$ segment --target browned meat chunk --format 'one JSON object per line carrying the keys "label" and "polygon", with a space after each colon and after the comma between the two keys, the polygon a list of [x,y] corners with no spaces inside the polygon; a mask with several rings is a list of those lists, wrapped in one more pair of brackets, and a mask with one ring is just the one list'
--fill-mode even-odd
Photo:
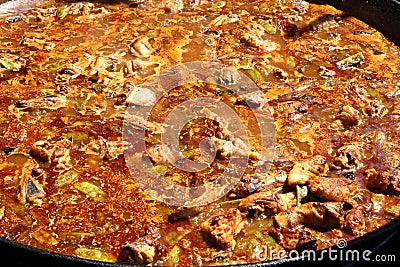
{"label": "browned meat chunk", "polygon": [[282,190],[282,188],[288,178],[288,176],[286,172],[281,170],[273,170],[268,173],[268,176],[263,179],[262,180],[260,185],[257,190],[257,191],[262,192],[272,192],[277,193]]}
{"label": "browned meat chunk", "polygon": [[322,156],[318,155],[300,163],[295,163],[292,169],[289,173],[288,178],[288,185],[290,186],[303,185],[307,183],[311,179],[321,174],[326,172],[327,168],[326,159]]}
{"label": "browned meat chunk", "polygon": [[35,110],[56,110],[65,106],[67,102],[67,101],[64,96],[45,96],[47,97],[32,98],[34,99],[24,100],[19,100],[14,104],[14,108],[19,111],[23,111],[27,112]]}
{"label": "browned meat chunk", "polygon": [[279,170],[275,170],[273,171],[269,171],[267,175],[260,175],[256,174],[256,175],[247,174],[243,176],[241,180],[234,189],[230,192],[229,197],[234,198],[243,198],[248,196],[253,193],[258,192],[268,192],[271,194],[282,192],[282,188],[287,179],[287,175],[285,171]]}
{"label": "browned meat chunk", "polygon": [[192,217],[196,216],[201,213],[204,209],[203,207],[193,207],[189,208],[183,207],[185,208],[179,208],[177,209],[172,213],[168,216],[168,221],[173,222],[181,220],[186,220]]}
{"label": "browned meat chunk", "polygon": [[335,118],[335,120],[331,123],[330,128],[334,130],[341,130],[360,125],[362,121],[361,117],[358,111],[354,108],[350,106],[344,106],[343,108]]}
{"label": "browned meat chunk", "polygon": [[216,147],[216,150],[220,158],[228,158],[232,156],[241,157],[248,157],[253,160],[258,160],[262,157],[261,156],[258,152],[254,151],[251,150],[246,143],[239,138],[237,138],[231,141],[226,140],[218,138],[214,136],[210,139],[215,143]]}
{"label": "browned meat chunk", "polygon": [[66,171],[72,168],[70,155],[70,151],[72,144],[73,143],[69,140],[64,139],[66,140],[57,141],[54,145],[53,150],[52,162],[56,164],[54,168],[55,171],[60,172]]}
{"label": "browned meat chunk", "polygon": [[363,212],[360,207],[356,207],[346,212],[345,217],[344,224],[343,222],[342,228],[348,233],[355,236],[361,236],[365,231],[365,225],[366,227],[365,218]]}
{"label": "browned meat chunk", "polygon": [[37,205],[41,205],[43,201],[44,195],[45,197],[45,192],[42,185],[38,182],[37,178],[43,173],[38,169],[39,166],[37,162],[33,160],[29,160],[23,165],[22,172],[19,178],[19,189],[18,198],[21,204],[30,203]]}
{"label": "browned meat chunk", "polygon": [[232,208],[219,215],[213,216],[201,224],[201,229],[219,248],[227,250],[234,248],[236,244],[235,237],[236,234],[239,233],[243,226],[243,221],[244,217],[237,208]]}
{"label": "browned meat chunk", "polygon": [[97,139],[93,139],[82,149],[88,154],[92,154],[101,156],[103,159],[108,160],[112,160],[117,158],[124,153],[124,152],[128,147],[129,149],[129,144],[128,142],[120,141],[108,141],[102,137],[100,135]]}
{"label": "browned meat chunk", "polygon": [[317,177],[309,181],[309,191],[326,201],[346,201],[350,197],[353,192],[359,188],[358,184],[348,179],[344,178],[327,178]]}
{"label": "browned meat chunk", "polygon": [[283,6],[295,9],[301,12],[305,12],[307,11],[309,7],[309,3],[305,1],[301,0],[283,0],[279,2],[283,5]]}
{"label": "browned meat chunk", "polygon": [[398,168],[393,171],[389,172],[385,171],[378,171],[374,169],[369,169],[365,171],[367,182],[367,187],[372,190],[388,194],[396,195],[400,195],[400,168]]}
{"label": "browned meat chunk", "polygon": [[129,47],[131,53],[136,56],[141,57],[146,57],[150,56],[153,52],[153,49],[146,36],[145,36],[137,38]]}
{"label": "browned meat chunk", "polygon": [[388,110],[380,99],[373,99],[365,88],[358,86],[347,86],[346,90],[353,98],[362,109],[363,113],[368,116],[375,117],[380,117],[378,118],[385,116],[388,112]]}
{"label": "browned meat chunk", "polygon": [[355,143],[347,144],[339,148],[335,155],[335,158],[331,166],[336,169],[344,169],[353,170],[358,168],[362,166],[362,159],[368,159],[369,154],[368,151],[370,149],[367,144],[356,142]]}
{"label": "browned meat chunk", "polygon": [[274,221],[279,227],[288,228],[294,228],[301,225],[305,225],[317,229],[330,229],[339,226],[342,219],[343,209],[344,204],[339,202],[327,202],[323,203],[319,202],[309,202],[304,204],[303,204],[282,212],[278,214],[274,217]]}
{"label": "browned meat chunk", "polygon": [[274,230],[270,231],[269,234],[284,248],[290,250],[299,250],[312,249],[316,249],[317,245],[317,241],[315,237],[310,232],[303,230],[294,230],[283,228],[278,231]]}
{"label": "browned meat chunk", "polygon": [[51,160],[53,152],[52,146],[49,142],[45,141],[36,141],[31,148],[30,154],[39,160],[46,162],[51,162]]}
{"label": "browned meat chunk", "polygon": [[151,235],[147,235],[134,242],[126,244],[122,249],[126,252],[125,255],[119,256],[124,258],[119,260],[143,265],[144,264],[149,264],[154,262],[161,256],[165,249],[163,245],[155,238]]}
{"label": "browned meat chunk", "polygon": [[283,211],[296,205],[296,197],[294,193],[278,194],[272,194],[264,192],[260,192],[251,195],[242,200],[238,208],[243,212],[249,212],[264,213],[267,215],[271,215],[276,214]]}
{"label": "browned meat chunk", "polygon": [[72,168],[70,156],[70,149],[73,143],[69,140],[65,139],[64,140],[58,141],[54,143],[50,143],[49,141],[39,141],[35,142],[31,148],[30,154],[37,159],[46,162],[50,162],[56,164],[54,170],[58,172],[66,171]]}

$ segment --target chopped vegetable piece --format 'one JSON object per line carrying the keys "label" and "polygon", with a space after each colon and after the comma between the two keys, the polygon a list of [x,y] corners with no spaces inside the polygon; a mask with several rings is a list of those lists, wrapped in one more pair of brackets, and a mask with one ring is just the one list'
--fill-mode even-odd
{"label": "chopped vegetable piece", "polygon": [[60,20],[64,18],[66,18],[64,17],[68,14],[69,10],[69,7],[66,5],[62,6],[57,9],[57,16]]}
{"label": "chopped vegetable piece", "polygon": [[342,70],[346,70],[356,66],[362,63],[364,59],[364,56],[362,52],[359,52],[346,58],[336,63],[337,67]]}
{"label": "chopped vegetable piece", "polygon": [[285,62],[288,67],[293,68],[296,66],[296,62],[294,57],[292,56],[288,56],[290,57],[286,58],[286,62]]}
{"label": "chopped vegetable piece", "polygon": [[14,71],[18,71],[19,69],[19,68],[13,61],[6,57],[4,58],[0,58],[0,65],[7,69],[8,70]]}
{"label": "chopped vegetable piece", "polygon": [[51,246],[59,244],[58,243],[57,239],[56,239],[49,233],[43,230],[38,230],[34,232],[31,235],[35,240],[43,245],[47,246]]}
{"label": "chopped vegetable piece", "polygon": [[272,23],[267,20],[260,20],[260,22],[259,22],[261,26],[265,29],[267,33],[271,34],[275,34],[276,33],[276,29],[272,24]]}
{"label": "chopped vegetable piece", "polygon": [[117,258],[115,256],[108,253],[106,253],[98,249],[94,249],[81,247],[82,248],[79,248],[75,249],[74,253],[79,257],[87,259],[100,261],[109,262],[116,262]]}
{"label": "chopped vegetable piece", "polygon": [[248,72],[252,79],[255,83],[259,83],[264,81],[264,79],[262,75],[258,70],[254,69],[248,69],[247,72]]}
{"label": "chopped vegetable piece", "polygon": [[100,201],[104,200],[106,197],[107,196],[105,192],[103,191],[97,186],[91,183],[87,182],[80,182],[82,183],[75,184],[75,186],[74,187],[81,192],[87,195],[95,200]]}
{"label": "chopped vegetable piece", "polygon": [[307,186],[302,186],[296,185],[296,190],[297,202],[297,206],[300,206],[302,202],[302,200],[306,198],[308,194],[308,190]]}
{"label": "chopped vegetable piece", "polygon": [[56,188],[57,187],[61,187],[71,183],[72,182],[78,177],[78,173],[76,171],[72,170],[66,172],[61,175],[59,175],[55,183]]}
{"label": "chopped vegetable piece", "polygon": [[210,9],[208,10],[217,11],[226,5],[226,2],[224,1],[219,1],[215,3],[209,8]]}
{"label": "chopped vegetable piece", "polygon": [[266,233],[264,234],[259,231],[255,231],[254,233],[254,237],[255,236],[261,240],[267,242],[267,244],[272,245],[270,246],[278,247],[278,245],[276,241],[269,235]]}
{"label": "chopped vegetable piece", "polygon": [[169,233],[165,236],[165,239],[168,244],[173,245],[177,243],[182,239],[189,233],[192,231],[190,230],[185,230],[181,232],[173,231]]}
{"label": "chopped vegetable piece", "polygon": [[158,166],[154,166],[154,169],[158,174],[163,175],[167,172],[168,169],[167,166],[164,166],[160,165]]}
{"label": "chopped vegetable piece", "polygon": [[400,215],[400,204],[396,204],[398,205],[386,205],[385,207],[385,211],[386,213],[394,216],[395,217],[399,217]]}
{"label": "chopped vegetable piece", "polygon": [[167,256],[167,261],[166,259],[167,266],[175,266],[179,261],[181,250],[179,247],[180,246],[175,245],[169,252]]}
{"label": "chopped vegetable piece", "polygon": [[87,133],[75,131],[74,132],[70,132],[65,134],[63,134],[63,138],[66,139],[71,139],[72,137],[72,141],[76,144],[78,144],[84,141],[89,139],[89,137]]}

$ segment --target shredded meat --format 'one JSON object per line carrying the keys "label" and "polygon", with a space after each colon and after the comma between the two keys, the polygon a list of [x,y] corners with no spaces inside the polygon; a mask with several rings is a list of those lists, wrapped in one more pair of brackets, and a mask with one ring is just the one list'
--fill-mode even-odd
{"label": "shredded meat", "polygon": [[243,225],[242,223],[244,218],[243,214],[241,214],[239,210],[235,208],[232,208],[225,211],[219,215],[213,216],[201,224],[201,228],[202,232],[206,234],[219,248],[227,250],[233,249],[236,245],[235,236],[242,229]]}
{"label": "shredded meat", "polygon": [[327,178],[317,177],[309,181],[309,185],[308,187],[311,192],[316,195],[322,199],[326,201],[346,201],[351,195],[355,191],[359,188],[359,184],[355,182],[345,178]]}
{"label": "shredded meat", "polygon": [[256,212],[263,213],[267,215],[271,215],[276,214],[283,211],[296,205],[296,198],[295,194],[291,192],[284,194],[272,194],[263,192],[259,192],[251,195],[242,200],[238,207],[240,211],[245,212]]}

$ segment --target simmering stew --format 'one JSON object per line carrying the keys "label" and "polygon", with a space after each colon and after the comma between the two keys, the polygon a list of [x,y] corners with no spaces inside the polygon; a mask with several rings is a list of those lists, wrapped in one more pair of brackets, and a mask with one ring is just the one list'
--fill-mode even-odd
{"label": "simmering stew", "polygon": [[[44,1],[28,11],[0,15],[0,235],[17,242],[57,253],[101,261],[168,266],[193,266],[250,263],[286,257],[293,250],[317,250],[336,245],[339,240],[351,240],[381,227],[400,215],[400,73],[400,49],[368,25],[330,6],[311,4],[301,0],[220,0],[133,0],[129,1]],[[235,164],[245,167],[239,179],[229,191],[211,202],[200,205],[169,205],[156,199],[162,190],[145,189],[136,178],[156,188],[160,178],[180,187],[197,188],[214,183],[223,172],[236,172]],[[223,66],[216,81],[178,84],[157,99],[155,92],[140,85],[171,67],[188,62],[218,63]],[[162,139],[168,116],[178,105],[180,114],[198,114],[178,129],[178,158],[168,152]],[[262,131],[256,115],[260,109],[274,121],[274,142],[268,157],[263,154]],[[224,118],[210,107],[219,104],[233,111],[248,137],[246,141],[224,122]],[[258,91],[253,94],[240,94],[229,87],[244,76],[255,84]],[[151,107],[148,119],[125,111],[140,110]],[[189,170],[183,158],[199,163],[199,170]],[[144,136],[131,143],[124,136],[139,136]],[[151,168],[143,167],[146,158],[150,160]],[[162,81],[168,85],[168,75]]]}

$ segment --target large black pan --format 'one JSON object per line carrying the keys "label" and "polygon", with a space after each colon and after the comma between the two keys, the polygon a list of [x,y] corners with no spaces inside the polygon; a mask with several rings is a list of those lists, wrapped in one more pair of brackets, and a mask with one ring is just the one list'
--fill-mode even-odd
{"label": "large black pan", "polygon": [[[348,266],[365,266],[365,264],[374,262],[366,262],[365,259],[374,260],[376,255],[380,255],[387,256],[392,255],[396,256],[397,266],[400,261],[400,245],[398,241],[400,238],[400,218],[392,222],[378,230],[365,235],[350,242],[349,241],[341,254],[339,247],[331,247],[332,257],[329,257],[328,250],[320,251],[316,254],[317,261],[309,260],[300,257],[266,262],[250,265],[241,265],[244,267],[255,266],[253,267],[270,266],[319,266],[323,265]],[[310,2],[321,4],[330,4],[367,23],[381,32],[392,41],[400,46],[400,0],[310,0]],[[17,267],[21,266],[60,267],[125,267],[129,265],[113,264],[82,259],[53,253],[23,245],[0,237],[0,266],[4,267],[13,266]],[[352,252],[357,250],[360,256],[358,261],[346,261],[346,252]],[[368,250],[373,254],[366,253],[367,257],[364,259],[361,255]],[[349,254],[348,259],[357,259]],[[0,0],[0,4],[8,1]],[[393,261],[394,258],[385,257]],[[331,260],[336,256],[336,261]]]}

